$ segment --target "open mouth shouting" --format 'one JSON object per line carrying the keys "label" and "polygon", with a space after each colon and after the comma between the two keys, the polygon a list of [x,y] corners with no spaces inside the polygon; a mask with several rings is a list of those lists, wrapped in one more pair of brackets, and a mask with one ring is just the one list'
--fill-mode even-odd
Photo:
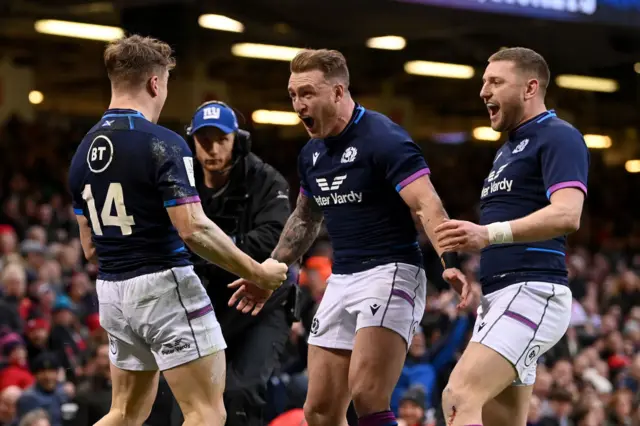
{"label": "open mouth shouting", "polygon": [[486,104],[487,110],[488,108],[489,116],[492,123],[497,118],[500,111],[500,106],[497,104],[493,102],[487,102]]}
{"label": "open mouth shouting", "polygon": [[305,127],[310,131],[313,129],[315,122],[315,121],[312,117],[308,116],[300,116],[300,118],[302,121]]}

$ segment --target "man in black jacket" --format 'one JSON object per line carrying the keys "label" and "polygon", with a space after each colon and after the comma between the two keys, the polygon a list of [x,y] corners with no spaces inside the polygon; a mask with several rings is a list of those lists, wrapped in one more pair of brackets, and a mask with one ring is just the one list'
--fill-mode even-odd
{"label": "man in black jacket", "polygon": [[[281,174],[250,151],[250,134],[239,129],[236,116],[232,108],[222,102],[207,102],[198,108],[187,131],[192,149],[198,163],[195,167],[195,180],[205,213],[232,238],[238,247],[260,263],[268,258],[275,247],[290,212],[289,189],[286,181]],[[196,261],[196,270],[206,286],[227,344],[227,379],[224,400],[228,418],[226,426],[256,426],[264,424],[263,413],[267,383],[275,368],[286,343],[291,323],[292,300],[295,289],[286,283],[275,292],[259,315],[243,314],[227,304],[234,291],[226,286],[238,278],[212,264]]]}

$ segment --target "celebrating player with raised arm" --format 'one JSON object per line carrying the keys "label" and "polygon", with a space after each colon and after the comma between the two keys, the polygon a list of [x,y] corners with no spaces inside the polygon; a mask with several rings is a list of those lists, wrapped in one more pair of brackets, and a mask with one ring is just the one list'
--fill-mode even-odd
{"label": "celebrating player with raised arm", "polygon": [[498,150],[492,169],[483,186],[481,197],[480,225],[452,219],[436,228],[438,243],[444,250],[482,251],[480,269],[483,296],[471,342],[453,371],[443,395],[442,404],[450,426],[478,425],[525,425],[539,357],[555,345],[567,330],[571,315],[572,295],[569,289],[565,261],[566,235],[578,229],[587,187],[589,153],[581,133],[546,107],[544,100],[551,73],[543,57],[530,49],[514,48],[500,51],[489,58],[480,95],[488,109],[493,130],[508,133],[508,141]]}
{"label": "celebrating player with raised arm", "polygon": [[[296,208],[286,225],[272,258],[290,264],[296,261],[308,250],[325,220],[335,253],[333,273],[312,325],[308,360],[309,388],[304,411],[309,426],[346,426],[346,410],[352,398],[362,426],[397,425],[393,413],[389,412],[391,394],[397,382],[416,327],[423,315],[426,299],[426,278],[421,266],[423,261],[411,212],[415,212],[446,264],[445,278],[464,294],[462,304],[466,303],[467,288],[463,275],[455,266],[455,253],[444,253],[435,243],[435,228],[448,217],[429,179],[429,170],[419,148],[405,131],[382,114],[366,110],[352,99],[349,92],[349,74],[345,58],[336,50],[304,50],[292,60],[288,90],[295,110],[300,116],[311,139],[302,150],[298,160],[301,188]],[[266,293],[239,281],[232,285],[239,288],[230,303],[240,300],[238,307],[246,312],[259,310]]]}
{"label": "celebrating player with raised arm", "polygon": [[98,422],[97,426],[142,425],[150,413],[157,389],[159,370],[163,371],[189,426],[224,425],[226,416],[222,398],[225,382],[224,339],[207,293],[193,270],[184,242],[198,255],[269,290],[277,288],[286,277],[287,266],[274,260],[259,264],[239,250],[228,236],[204,215],[195,186],[192,155],[185,141],[177,134],[156,124],[166,99],[169,73],[175,64],[169,45],[155,39],[132,36],[112,42],[105,50],[104,59],[112,87],[112,99],[109,109],[83,139],[74,156],[70,168],[69,183],[85,256],[99,263],[97,290],[100,307],[100,323],[109,335],[112,389],[112,404],[109,413]]}

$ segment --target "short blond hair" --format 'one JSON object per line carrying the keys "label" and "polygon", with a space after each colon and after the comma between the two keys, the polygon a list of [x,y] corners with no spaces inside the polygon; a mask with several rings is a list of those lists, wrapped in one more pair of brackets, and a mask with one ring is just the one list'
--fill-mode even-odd
{"label": "short blond hair", "polygon": [[543,94],[546,93],[550,80],[550,70],[546,61],[543,56],[531,49],[522,47],[514,47],[501,50],[493,54],[488,60],[488,62],[503,61],[511,61],[519,70],[532,75],[539,81],[540,88]]}
{"label": "short blond hair", "polygon": [[134,35],[129,37],[116,40],[108,44],[104,52],[104,61],[108,76],[114,86],[124,86],[130,88],[134,88],[143,84],[153,75],[172,70],[176,64],[172,49],[168,44],[154,38]]}
{"label": "short blond hair", "polygon": [[297,54],[290,63],[290,71],[293,73],[299,73],[317,70],[321,71],[327,79],[336,79],[341,81],[345,87],[349,87],[350,78],[346,59],[342,53],[336,50],[322,49],[315,50],[313,49],[304,49]]}

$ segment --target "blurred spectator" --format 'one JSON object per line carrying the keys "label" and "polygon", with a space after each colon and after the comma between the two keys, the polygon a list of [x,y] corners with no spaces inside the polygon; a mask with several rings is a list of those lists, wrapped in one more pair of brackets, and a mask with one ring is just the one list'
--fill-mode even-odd
{"label": "blurred spectator", "polygon": [[4,267],[0,276],[1,284],[1,289],[3,298],[0,304],[0,326],[8,326],[13,330],[17,332],[22,332],[23,326],[23,322],[32,303],[26,298],[27,282],[27,276],[25,270],[21,264],[15,262],[11,262]]}
{"label": "blurred spectator", "polygon": [[29,370],[27,359],[27,353],[24,341],[21,336],[16,333],[8,333],[0,338],[0,346],[4,360],[5,365],[0,372],[0,391],[11,386],[16,386],[22,389],[26,389],[32,385],[35,379]]}
{"label": "blurred spectator", "polygon": [[19,426],[53,426],[49,419],[49,417],[45,411],[40,409],[38,409],[31,412],[24,416],[18,425]]}
{"label": "blurred spectator", "polygon": [[557,387],[557,388],[552,389],[549,395],[549,412],[545,414],[538,424],[538,426],[571,426],[569,417],[572,411],[573,405],[573,395],[566,389]]}
{"label": "blurred spectator", "polygon": [[35,359],[33,365],[33,370],[36,380],[35,384],[24,392],[17,402],[17,416],[20,421],[24,420],[31,411],[38,409],[44,410],[49,416],[51,422],[51,426],[62,426],[62,405],[68,401],[69,397],[62,384],[59,383],[59,370],[61,365],[54,353],[48,352],[44,352]]}
{"label": "blurred spectator", "polygon": [[404,393],[399,402],[398,418],[404,421],[407,426],[428,426],[426,422],[426,394],[424,389],[419,385],[411,388]]}
{"label": "blurred spectator", "polygon": [[12,426],[16,419],[16,404],[22,393],[22,390],[16,386],[10,386],[0,392],[0,426]]}
{"label": "blurred spectator", "polygon": [[93,425],[109,412],[112,397],[111,388],[111,381],[109,355],[109,350],[108,345],[101,345],[97,349],[89,361],[87,368],[87,373],[84,382],[79,385],[77,391],[77,395],[75,401],[79,407],[73,424],[79,426]]}
{"label": "blurred spectator", "polygon": [[75,313],[75,307],[68,296],[60,294],[57,298],[52,310],[53,318],[50,340],[50,349],[56,353],[70,380],[75,381],[77,377],[82,376],[82,355],[86,348],[86,343],[83,338],[75,329],[77,319]]}
{"label": "blurred spectator", "polygon": [[46,320],[42,318],[34,318],[27,321],[26,332],[26,345],[29,363],[32,369],[32,363],[40,353],[50,350],[49,346],[50,328],[50,323]]}

